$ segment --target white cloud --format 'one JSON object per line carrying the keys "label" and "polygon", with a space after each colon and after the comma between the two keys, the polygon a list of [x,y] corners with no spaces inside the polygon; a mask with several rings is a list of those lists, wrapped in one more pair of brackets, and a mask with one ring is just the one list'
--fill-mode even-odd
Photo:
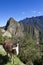
{"label": "white cloud", "polygon": [[33,10],[32,13],[35,14],[41,14],[41,12],[39,11]]}

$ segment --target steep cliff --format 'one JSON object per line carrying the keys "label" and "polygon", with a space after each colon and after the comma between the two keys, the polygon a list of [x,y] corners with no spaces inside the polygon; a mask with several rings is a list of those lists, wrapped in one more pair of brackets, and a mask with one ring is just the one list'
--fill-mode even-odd
{"label": "steep cliff", "polygon": [[23,27],[20,25],[21,24],[16,21],[11,17],[7,22],[6,26],[5,26],[4,30],[8,31],[13,35],[15,35],[19,37],[19,36],[22,37],[23,37]]}

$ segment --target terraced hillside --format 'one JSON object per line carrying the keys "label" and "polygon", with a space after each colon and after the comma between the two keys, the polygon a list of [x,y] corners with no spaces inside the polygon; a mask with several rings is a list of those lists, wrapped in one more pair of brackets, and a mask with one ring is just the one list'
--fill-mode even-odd
{"label": "terraced hillside", "polygon": [[16,55],[15,56],[15,60],[14,64],[11,62],[13,61],[9,61],[9,57],[7,56],[5,51],[1,45],[0,46],[0,65],[20,65],[24,65]]}

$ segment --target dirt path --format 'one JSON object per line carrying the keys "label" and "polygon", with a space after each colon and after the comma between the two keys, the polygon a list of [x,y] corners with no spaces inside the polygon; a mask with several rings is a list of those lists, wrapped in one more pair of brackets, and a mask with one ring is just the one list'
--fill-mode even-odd
{"label": "dirt path", "polygon": [[26,65],[22,63],[21,63],[21,65]]}

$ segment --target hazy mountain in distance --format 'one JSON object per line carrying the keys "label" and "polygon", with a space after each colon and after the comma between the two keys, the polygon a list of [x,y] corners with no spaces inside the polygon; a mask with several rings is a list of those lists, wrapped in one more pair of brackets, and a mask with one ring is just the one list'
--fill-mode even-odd
{"label": "hazy mountain in distance", "polygon": [[35,27],[39,30],[43,32],[43,16],[38,16],[36,17],[26,18],[18,22],[21,24],[26,25],[27,25],[27,27],[30,25]]}

